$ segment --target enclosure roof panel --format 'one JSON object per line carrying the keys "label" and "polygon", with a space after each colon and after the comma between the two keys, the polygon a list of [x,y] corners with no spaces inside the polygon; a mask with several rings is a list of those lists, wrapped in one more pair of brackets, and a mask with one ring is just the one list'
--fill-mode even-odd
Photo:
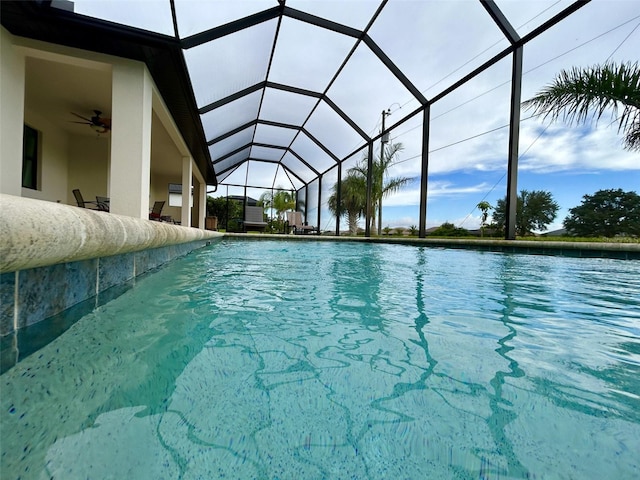
{"label": "enclosure roof panel", "polygon": [[[207,172],[207,183],[215,183],[217,178],[245,178],[269,188],[286,177],[291,185],[307,185],[346,159],[353,151],[380,139],[382,112],[396,111],[384,129],[390,130],[438,101],[502,59],[510,56],[515,49],[582,6],[585,1],[559,2],[552,0],[460,0],[452,3],[417,0],[208,0],[61,1],[2,1],[2,24],[14,34],[143,61],[148,67],[199,165]],[[263,171],[258,164],[269,164]]]}
{"label": "enclosure roof panel", "polygon": [[228,134],[254,120],[259,111],[262,92],[258,91],[243,97],[234,102],[231,102],[205,113],[201,115],[202,122],[207,141],[212,142],[223,135]]}
{"label": "enclosure roof panel", "polygon": [[263,123],[259,123],[256,128],[254,140],[258,143],[276,145],[290,145],[298,131],[297,128]]}
{"label": "enclosure roof panel", "polygon": [[219,160],[215,163],[216,171],[222,173],[234,168],[248,160],[250,152],[250,145],[247,145],[233,152],[229,155]]}
{"label": "enclosure roof panel", "polygon": [[246,88],[266,80],[267,70],[273,45],[277,24],[277,20],[271,20],[185,50],[184,53],[198,107],[203,107]]}
{"label": "enclosure roof panel", "polygon": [[253,0],[231,1],[209,0],[175,0],[175,5],[178,33],[181,38],[186,38],[204,31],[230,23],[238,19],[252,15],[276,5],[275,0]]}
{"label": "enclosure roof panel", "polygon": [[[460,15],[460,2],[389,2],[379,15],[369,33],[372,38],[385,52],[391,59],[412,81],[427,98],[455,81],[509,46],[509,42],[479,2],[465,2],[464,15]],[[424,28],[432,23],[452,32],[451,36],[442,36],[440,29]],[[397,100],[401,106],[414,99],[409,96]],[[404,35],[397,35],[397,24],[403,25]],[[422,48],[414,48],[418,44]]]}
{"label": "enclosure roof panel", "polygon": [[363,31],[383,2],[376,0],[340,1],[336,0],[322,1],[312,0],[288,0],[287,5],[291,7],[334,22],[355,28]]}
{"label": "enclosure roof panel", "polygon": [[508,0],[496,0],[496,4],[517,32],[522,37],[529,33],[560,12],[567,6],[564,2],[560,2],[556,0],[539,0],[535,2],[515,2]]}
{"label": "enclosure roof panel", "polygon": [[250,126],[241,130],[234,134],[227,137],[222,140],[211,145],[209,149],[214,163],[215,165],[221,159],[225,158],[242,147],[243,148],[252,143],[255,131],[255,125],[250,125]]}
{"label": "enclosure roof panel", "polygon": [[278,39],[269,75],[269,80],[277,83],[295,86],[308,90],[319,92],[325,91],[329,83],[337,71],[356,40],[350,36],[342,35],[333,31],[290,18],[284,17],[279,30]]}

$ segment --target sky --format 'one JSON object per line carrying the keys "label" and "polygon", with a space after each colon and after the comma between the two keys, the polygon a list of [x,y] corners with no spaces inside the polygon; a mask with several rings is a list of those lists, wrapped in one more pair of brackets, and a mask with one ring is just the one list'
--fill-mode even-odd
{"label": "sky", "polygon": [[[484,199],[494,206],[506,193],[506,165],[508,138],[511,57],[506,58],[431,106],[427,227],[436,226],[446,221],[468,229],[478,228],[480,213],[475,206]],[[367,33],[428,100],[507,46],[506,40],[476,0],[427,1],[390,0]],[[523,109],[520,126],[518,190],[548,190],[560,207],[556,220],[546,230],[560,229],[569,209],[580,204],[583,196],[604,188],[640,191],[640,153],[625,151],[613,117],[608,116],[582,126],[545,122]],[[639,62],[640,52],[640,0],[594,0],[525,46],[523,60],[522,101],[550,83],[560,70],[610,62]],[[275,23],[265,23],[244,32],[184,51],[199,107],[260,81],[267,70],[271,43],[260,41],[275,33]],[[382,110],[391,110],[385,125],[391,126],[420,107],[410,92],[400,84],[366,47],[360,45],[326,95],[371,136],[379,134]],[[268,80],[297,86],[321,93],[353,44],[354,39],[284,18]],[[422,120],[421,114],[392,129],[391,139],[404,147],[389,174],[416,179],[383,202],[383,227],[419,225],[419,175],[421,170]],[[219,1],[177,0],[178,30],[183,38],[221,23],[277,5],[276,0]],[[173,32],[168,2],[159,0],[91,2],[78,0],[75,11],[169,34]],[[366,0],[288,0],[286,5],[363,30],[380,2]],[[567,0],[499,0],[495,2],[521,36],[572,3]],[[342,157],[353,151],[361,141],[351,128],[345,128],[329,107],[318,107],[305,127]],[[260,118],[295,122],[311,108],[306,98],[267,89]],[[252,166],[238,171],[222,181],[231,183],[267,179],[269,184],[280,187],[288,179],[272,165]],[[203,127],[209,140],[224,132],[237,111],[219,109],[202,116]],[[211,148],[212,157],[243,143],[250,131]],[[300,139],[291,146],[304,156],[318,155]],[[321,229],[336,225],[323,203]],[[323,202],[327,198],[336,175],[328,174],[323,183]],[[278,134],[263,127],[255,132],[256,138],[276,138]],[[243,99],[243,108],[252,109],[259,100],[259,95]],[[309,223],[317,218],[317,205],[310,201]],[[266,157],[274,153],[265,148],[259,153]],[[359,154],[344,166],[348,167],[361,158]],[[261,190],[251,190],[249,195],[257,197]],[[232,188],[230,194],[242,193]]]}

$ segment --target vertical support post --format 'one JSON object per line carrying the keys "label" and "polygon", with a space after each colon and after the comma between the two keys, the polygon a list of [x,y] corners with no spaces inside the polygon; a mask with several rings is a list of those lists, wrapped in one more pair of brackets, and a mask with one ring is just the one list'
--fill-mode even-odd
{"label": "vertical support post", "polygon": [[306,184],[304,188],[305,190],[304,212],[304,218],[307,218],[308,209],[309,193],[308,188],[308,184]]}
{"label": "vertical support post", "polygon": [[342,196],[341,192],[342,186],[342,162],[338,163],[337,173],[336,204],[336,226],[335,230],[336,232],[336,236],[340,236],[340,221],[342,213],[341,210],[341,201]]}
{"label": "vertical support post", "polygon": [[229,230],[229,224],[228,226],[229,220],[229,187],[227,184],[226,189],[226,207],[225,226],[225,231],[228,232]]}
{"label": "vertical support post", "polygon": [[207,212],[207,192],[206,183],[202,179],[198,179],[199,187],[199,193],[198,197],[199,201],[198,216],[198,228],[203,230],[206,228],[205,219]]}
{"label": "vertical support post", "polygon": [[[391,114],[390,110],[387,111],[383,110],[382,113],[382,121],[380,143],[380,154],[379,161],[382,166],[384,159],[384,148],[387,141],[385,135],[385,122],[386,116]],[[377,235],[381,235],[382,229],[382,197],[380,196],[377,207],[378,209],[378,216]],[[383,188],[384,177],[384,172],[381,167],[379,172],[378,172],[381,178],[376,179],[379,183],[379,189]]]}
{"label": "vertical support post", "polygon": [[243,222],[244,220],[244,219],[246,208],[248,204],[247,191],[247,189],[246,182],[243,191]]}
{"label": "vertical support post", "polygon": [[274,201],[273,203],[274,197],[274,187],[272,183],[271,194],[271,199],[269,211],[269,217],[267,218],[271,219],[273,218],[274,206]]}
{"label": "vertical support post", "polygon": [[523,46],[517,46],[513,53],[510,119],[508,161],[508,174],[506,204],[506,213],[505,240],[515,240],[516,234],[517,184],[520,113],[522,74],[523,52]]}
{"label": "vertical support post", "polygon": [[372,206],[372,192],[373,170],[373,142],[369,142],[368,150],[367,167],[367,174],[366,197],[366,214],[365,237],[371,237],[371,228]]}
{"label": "vertical support post", "polygon": [[247,194],[246,179],[245,181],[245,185],[243,191],[243,200],[242,217],[241,222],[242,220],[242,232],[246,232],[246,228],[244,224],[244,223],[246,216],[246,208],[248,203]]}
{"label": "vertical support post", "polygon": [[317,222],[317,232],[318,236],[320,234],[321,218],[321,211],[322,189],[322,183],[323,175],[318,176],[318,201]]}
{"label": "vertical support post", "polygon": [[430,105],[426,105],[423,114],[422,157],[421,164],[422,164],[421,173],[420,201],[419,220],[419,238],[425,238],[426,234],[426,222],[427,200],[428,178],[429,148],[430,122]]}
{"label": "vertical support post", "polygon": [[110,212],[144,219],[148,217],[150,202],[151,131],[152,125],[152,93],[153,89],[151,77],[144,63],[129,61],[114,64],[112,76],[112,114],[113,124],[111,132],[110,197]]}
{"label": "vertical support post", "polygon": [[181,209],[181,226],[191,227],[191,197],[192,175],[193,172],[192,167],[192,161],[190,157],[182,157],[182,176],[181,180],[182,186]]}

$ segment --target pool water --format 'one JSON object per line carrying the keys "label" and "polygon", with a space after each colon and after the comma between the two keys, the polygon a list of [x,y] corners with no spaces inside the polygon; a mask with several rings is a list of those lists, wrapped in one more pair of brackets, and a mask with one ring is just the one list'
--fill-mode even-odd
{"label": "pool water", "polygon": [[140,280],[128,292],[80,319],[65,333],[3,374],[1,378],[1,478],[110,479],[635,479],[640,478],[640,262],[508,254],[378,244],[223,240]]}

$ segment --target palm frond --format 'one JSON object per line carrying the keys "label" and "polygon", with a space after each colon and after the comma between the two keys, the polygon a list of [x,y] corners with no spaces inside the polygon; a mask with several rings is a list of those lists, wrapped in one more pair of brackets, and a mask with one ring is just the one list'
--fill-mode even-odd
{"label": "palm frond", "polygon": [[625,144],[629,150],[635,150],[640,151],[640,120],[637,120],[628,130],[625,139]]}
{"label": "palm frond", "polygon": [[[618,123],[618,131],[624,131],[626,136],[625,145],[629,150],[639,148],[633,141],[637,134],[633,134],[640,123],[640,66],[637,62],[619,64],[609,63],[584,69],[575,67],[570,70],[562,70],[553,82],[532,98],[522,103],[525,108],[533,109],[534,113],[554,121],[561,118],[571,124],[582,124],[593,118],[596,122],[609,110]],[[618,109],[623,110],[618,117]]]}
{"label": "palm frond", "polygon": [[384,198],[396,192],[406,185],[412,181],[412,179],[407,177],[395,177],[387,180],[384,185],[382,192],[382,197]]}

